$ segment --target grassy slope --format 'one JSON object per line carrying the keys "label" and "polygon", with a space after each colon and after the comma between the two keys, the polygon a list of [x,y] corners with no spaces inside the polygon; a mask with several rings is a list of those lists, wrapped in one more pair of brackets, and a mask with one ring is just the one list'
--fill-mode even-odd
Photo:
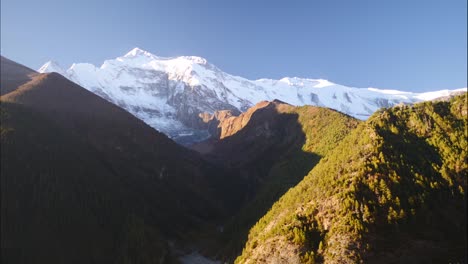
{"label": "grassy slope", "polygon": [[0,55],[1,72],[0,70],[0,95],[6,94],[14,90],[19,86],[30,81],[34,77],[39,74],[33,70],[22,65],[20,65]]}
{"label": "grassy slope", "polygon": [[466,221],[467,129],[466,93],[447,102],[429,102],[410,107],[397,107],[376,113],[369,120],[358,127],[333,150],[294,188],[287,192],[251,230],[242,255],[237,258],[236,263],[272,263],[276,261],[285,263],[297,260],[307,263],[321,262],[336,263],[374,262],[378,263],[432,261],[466,261]]}

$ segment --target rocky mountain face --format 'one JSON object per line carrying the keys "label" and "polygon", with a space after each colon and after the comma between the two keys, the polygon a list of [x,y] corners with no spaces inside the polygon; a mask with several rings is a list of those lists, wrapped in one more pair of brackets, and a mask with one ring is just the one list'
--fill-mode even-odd
{"label": "rocky mountain face", "polygon": [[69,69],[63,69],[57,63],[49,62],[40,68],[38,72],[58,72],[70,80],[128,111],[148,124],[181,143],[187,143],[204,139],[209,137],[208,128],[203,119],[219,110],[227,110],[237,115],[263,100],[272,101],[277,99],[296,106],[309,105],[328,107],[364,120],[381,107],[388,107],[402,103],[411,103],[451,94],[449,90],[426,93],[414,93],[390,90],[381,90],[372,88],[362,89],[344,86],[320,79],[286,78],[279,80],[266,79],[252,80],[227,74],[201,57],[187,56],[169,58],[159,57],[146,51],[136,48],[121,57],[106,61],[99,67],[85,63],[73,64]]}

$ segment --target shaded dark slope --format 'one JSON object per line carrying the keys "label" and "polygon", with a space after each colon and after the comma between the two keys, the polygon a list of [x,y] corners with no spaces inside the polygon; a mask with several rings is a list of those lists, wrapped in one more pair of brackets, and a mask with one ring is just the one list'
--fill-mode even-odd
{"label": "shaded dark slope", "polygon": [[0,74],[0,95],[3,95],[12,91],[21,85],[29,81],[35,76],[39,74],[33,70],[22,65],[16,63],[0,55],[0,65],[1,69]]}
{"label": "shaded dark slope", "polygon": [[[101,155],[93,158],[101,158],[112,170],[123,174],[138,175],[152,175],[156,178],[166,179],[168,184],[178,188],[181,192],[198,193],[202,196],[211,197],[211,190],[207,186],[207,180],[202,169],[206,164],[192,152],[188,151],[171,141],[163,134],[156,131],[125,111],[73,83],[56,73],[38,75],[34,80],[1,97],[2,102],[14,103],[41,114],[66,131],[70,136],[79,137]],[[188,204],[192,201],[187,199]]]}
{"label": "shaded dark slope", "polygon": [[[143,248],[132,249],[142,255],[153,250],[149,259],[155,259],[167,254],[167,247],[163,236],[159,232],[151,233],[151,226],[158,226],[158,221],[169,221],[157,216],[145,216],[144,207],[160,208],[162,216],[169,214],[163,204],[156,204],[157,200],[151,198],[149,190],[141,190],[140,185],[146,186],[148,183],[141,180],[122,177],[97,158],[99,154],[78,137],[70,136],[68,132],[42,116],[20,106],[2,103],[1,168],[1,231],[2,263],[112,263],[119,260],[117,253],[122,250],[123,255],[129,254],[124,247],[129,243],[126,233],[135,232],[139,229],[149,237],[149,241],[144,241],[145,237],[141,236]],[[143,223],[139,226],[132,223],[134,218]],[[143,219],[150,220],[146,227]]]}
{"label": "shaded dark slope", "polygon": [[219,139],[201,143],[194,149],[203,149],[208,158],[230,168],[238,170],[240,176],[247,180],[249,193],[245,198],[247,202],[240,212],[224,226],[224,230],[219,240],[214,247],[220,251],[213,253],[224,259],[233,259],[239,254],[247,239],[248,231],[271,206],[275,202],[290,188],[295,186],[317,163],[321,157],[325,156],[347,133],[357,126],[359,121],[333,110],[312,106],[295,107],[279,101],[262,102],[237,117],[228,115],[218,115],[218,131]]}
{"label": "shaded dark slope", "polygon": [[249,239],[236,263],[407,263],[466,263],[466,195],[468,166],[467,155],[467,100],[466,93],[447,102],[429,102],[418,104],[413,107],[403,106],[378,112],[356,129],[333,150],[295,187],[288,191],[250,231]]}
{"label": "shaded dark slope", "polygon": [[167,239],[185,239],[188,233],[204,225],[213,224],[224,216],[226,211],[238,204],[234,192],[240,189],[223,178],[227,173],[218,167],[208,164],[194,152],[184,149],[128,113],[102,99],[55,73],[38,75],[31,81],[1,97],[1,231],[2,260],[12,263],[150,263],[170,260]]}

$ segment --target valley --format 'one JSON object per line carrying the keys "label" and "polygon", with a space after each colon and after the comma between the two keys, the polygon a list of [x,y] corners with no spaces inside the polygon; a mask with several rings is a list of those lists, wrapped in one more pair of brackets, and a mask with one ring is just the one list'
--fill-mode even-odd
{"label": "valley", "polygon": [[120,0],[110,1],[40,0],[0,0],[0,264],[400,264],[468,264],[468,91],[467,0],[317,1]]}
{"label": "valley", "polygon": [[468,168],[467,117],[468,111],[466,89],[419,93],[345,87],[320,79],[249,80],[226,74],[200,57],[161,58],[140,49],[134,49],[122,57],[105,62],[101,68],[86,64],[76,64],[66,71],[50,62],[38,72],[1,57],[1,253],[4,263],[329,263],[466,262],[466,195]]}

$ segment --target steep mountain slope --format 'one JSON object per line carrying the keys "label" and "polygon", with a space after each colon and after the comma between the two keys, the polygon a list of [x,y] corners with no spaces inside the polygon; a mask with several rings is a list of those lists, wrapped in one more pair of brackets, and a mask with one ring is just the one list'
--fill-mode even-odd
{"label": "steep mountain slope", "polygon": [[372,88],[362,89],[343,86],[320,79],[284,78],[280,80],[262,79],[254,81],[225,73],[202,58],[191,56],[168,58],[159,57],[141,49],[135,48],[124,56],[105,61],[100,67],[84,63],[74,64],[66,71],[54,63],[46,63],[39,72],[58,72],[91,91],[120,106],[141,119],[151,126],[179,141],[189,140],[199,140],[208,137],[204,123],[200,121],[199,115],[206,112],[212,114],[217,110],[230,110],[234,112],[242,112],[260,101],[277,99],[296,106],[309,105],[328,107],[364,120],[379,108],[392,106],[401,103],[411,103],[450,94],[448,90],[420,94],[390,90],[381,90]]}
{"label": "steep mountain slope", "polygon": [[167,240],[183,240],[192,231],[206,225],[215,224],[226,215],[226,211],[238,205],[234,193],[243,193],[225,170],[207,163],[196,153],[185,149],[125,111],[55,73],[37,75],[28,82],[1,97],[1,243],[2,263],[168,263],[172,261]]}
{"label": "steep mountain slope", "polygon": [[211,248],[218,248],[212,253],[224,260],[232,260],[240,253],[247,238],[248,231],[263,214],[290,188],[295,186],[317,163],[321,158],[325,156],[353,129],[358,125],[359,121],[351,117],[330,109],[310,106],[296,107],[276,100],[272,102],[262,101],[237,117],[231,115],[225,111],[218,112],[212,117],[207,119],[213,129],[212,134],[218,134],[218,139],[212,139],[198,144],[193,147],[204,152],[207,157],[223,166],[237,170],[239,175],[248,181],[248,194],[246,206],[224,226],[221,236]]}
{"label": "steep mountain slope", "polygon": [[333,150],[295,187],[287,192],[251,230],[242,255],[237,258],[236,263],[440,263],[463,263],[467,261],[466,250],[466,194],[468,169],[467,116],[467,93],[445,102],[429,102],[417,104],[413,107],[401,106],[377,112],[366,122],[361,124]]}
{"label": "steep mountain slope", "polygon": [[0,95],[3,95],[15,89],[19,86],[25,83],[30,81],[33,77],[39,74],[33,70],[26,67],[18,64],[0,55],[0,59],[2,70],[1,68],[0,85]]}

